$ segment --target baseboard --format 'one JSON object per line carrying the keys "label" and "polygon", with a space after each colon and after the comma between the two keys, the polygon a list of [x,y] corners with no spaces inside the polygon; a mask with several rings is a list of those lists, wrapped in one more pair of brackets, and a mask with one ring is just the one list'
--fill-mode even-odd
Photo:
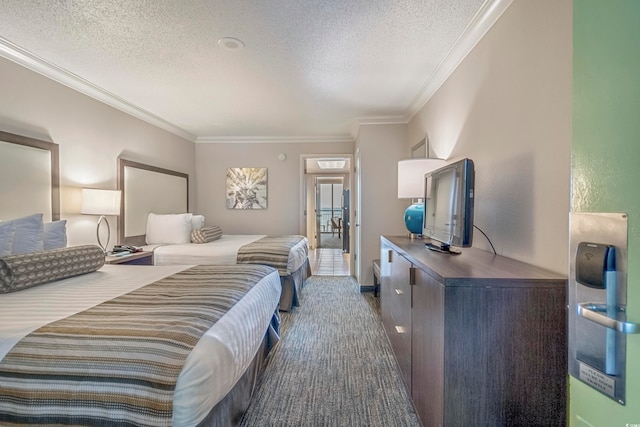
{"label": "baseboard", "polygon": [[374,290],[374,286],[372,285],[361,285],[360,287],[360,291],[361,293],[366,292],[373,292]]}

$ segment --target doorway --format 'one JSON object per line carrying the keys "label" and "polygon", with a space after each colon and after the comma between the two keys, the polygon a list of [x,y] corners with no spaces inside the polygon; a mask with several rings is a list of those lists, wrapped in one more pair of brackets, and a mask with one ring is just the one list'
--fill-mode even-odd
{"label": "doorway", "polygon": [[302,204],[304,208],[303,234],[307,236],[311,248],[310,257],[312,273],[320,275],[351,275],[351,236],[350,222],[351,212],[349,208],[350,200],[351,173],[352,155],[323,156],[303,155],[302,159],[304,190]]}
{"label": "doorway", "polygon": [[343,178],[338,176],[316,177],[316,204],[315,208],[316,214],[316,248],[344,250],[343,213],[343,193],[344,189]]}

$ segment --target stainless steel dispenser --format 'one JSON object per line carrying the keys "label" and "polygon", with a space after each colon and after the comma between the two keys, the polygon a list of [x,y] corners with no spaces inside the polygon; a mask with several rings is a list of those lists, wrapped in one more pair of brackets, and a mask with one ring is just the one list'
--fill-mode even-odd
{"label": "stainless steel dispenser", "polygon": [[570,255],[569,306],[569,373],[573,376],[620,403],[625,405],[626,348],[626,335],[640,332],[639,324],[626,321],[627,226],[627,215],[620,213],[572,213],[570,224]]}

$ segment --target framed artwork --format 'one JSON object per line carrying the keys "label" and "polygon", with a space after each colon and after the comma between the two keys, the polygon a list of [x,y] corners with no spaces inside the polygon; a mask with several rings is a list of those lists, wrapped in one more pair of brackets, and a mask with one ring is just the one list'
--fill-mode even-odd
{"label": "framed artwork", "polygon": [[226,205],[228,209],[267,209],[267,168],[227,168],[227,184]]}

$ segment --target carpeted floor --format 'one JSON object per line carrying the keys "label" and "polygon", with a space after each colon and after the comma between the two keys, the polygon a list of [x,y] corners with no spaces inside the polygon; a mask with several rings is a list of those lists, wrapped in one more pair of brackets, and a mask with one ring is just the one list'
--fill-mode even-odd
{"label": "carpeted floor", "polygon": [[357,282],[351,277],[311,276],[302,291],[301,306],[289,313],[282,313],[281,340],[269,356],[267,366],[247,412],[242,421],[241,426],[419,426],[414,410],[403,384],[393,355],[382,326],[376,300],[369,294],[360,294]]}

